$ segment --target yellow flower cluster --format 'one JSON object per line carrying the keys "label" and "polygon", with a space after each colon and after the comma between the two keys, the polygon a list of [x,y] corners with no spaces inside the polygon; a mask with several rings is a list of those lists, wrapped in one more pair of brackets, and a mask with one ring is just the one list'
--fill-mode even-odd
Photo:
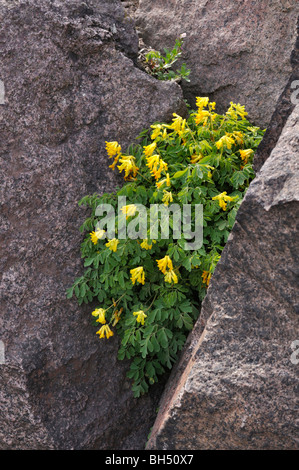
{"label": "yellow flower cluster", "polygon": [[164,205],[168,206],[169,204],[169,202],[173,202],[173,197],[171,192],[164,190],[163,189],[164,195],[162,199],[162,202],[164,202]]}
{"label": "yellow flower cluster", "polygon": [[232,135],[231,133],[231,137],[235,139],[236,143],[239,145],[243,145],[244,143],[244,135],[243,133],[239,131],[235,131],[235,133],[234,131]]}
{"label": "yellow flower cluster", "polygon": [[143,241],[140,246],[142,246],[140,247],[146,250],[148,250],[152,249],[152,245],[155,244],[156,244],[156,240],[152,240],[152,242],[153,243],[149,244],[147,239],[143,239]]}
{"label": "yellow flower cluster", "polygon": [[[99,240],[105,238],[106,231],[101,229],[99,230],[97,230],[90,233],[90,235],[92,243],[96,245],[98,241]],[[117,251],[117,247],[119,242],[119,240],[115,238],[111,239],[108,239],[108,242],[104,245],[107,246],[111,251],[115,252]]]}
{"label": "yellow flower cluster", "polygon": [[241,106],[239,103],[237,104],[230,102],[230,107],[226,113],[228,116],[235,120],[237,120],[239,116],[242,120],[249,114],[246,112],[245,111],[245,106]]}
{"label": "yellow flower cluster", "polygon": [[109,142],[105,141],[106,145],[106,150],[109,157],[109,158],[113,158],[114,156],[114,162],[108,167],[114,170],[115,168],[115,166],[118,161],[120,156],[121,156],[121,146],[117,143],[119,142],[115,141]]}
{"label": "yellow flower cluster", "polygon": [[165,273],[165,282],[170,283],[172,283],[172,280],[174,283],[178,283],[178,279],[176,274],[175,274],[174,270],[171,270]]}
{"label": "yellow flower cluster", "polygon": [[197,97],[196,100],[196,105],[200,110],[207,106],[209,102],[209,98],[207,97]]}
{"label": "yellow flower cluster", "polygon": [[144,285],[145,281],[145,277],[144,268],[142,267],[138,267],[130,270],[132,284],[133,284],[134,286],[136,281]]}
{"label": "yellow flower cluster", "polygon": [[[196,105],[198,109],[196,113],[193,114],[195,121],[196,125],[200,125],[206,126],[209,120],[212,122],[214,121],[216,117],[216,113],[213,113],[214,109],[215,111],[216,103],[214,102],[209,102],[209,98],[207,97],[197,97],[196,101]],[[205,108],[208,107],[208,110],[203,108]]]}
{"label": "yellow flower cluster", "polygon": [[106,338],[109,339],[114,334],[110,328],[108,324],[104,325],[96,332],[97,335],[98,333],[100,338],[104,338],[106,334]]}
{"label": "yellow flower cluster", "polygon": [[113,158],[113,157],[121,154],[121,146],[116,141],[110,142],[105,141],[106,145],[106,150],[109,157],[109,158]]}
{"label": "yellow flower cluster", "polygon": [[138,322],[142,324],[140,325],[144,325],[144,321],[147,316],[144,312],[143,310],[140,310],[136,312],[133,312],[133,315],[137,317],[136,320]]}
{"label": "yellow flower cluster", "polygon": [[[154,153],[157,146],[156,142],[152,142],[154,143],[144,146],[144,155],[146,156],[147,166],[150,169],[151,175],[155,177],[156,181],[156,185],[160,190],[160,187],[166,183],[168,187],[171,185],[169,173],[167,173],[168,167],[167,163],[158,155]],[[166,178],[160,180],[162,173],[166,173]]]}
{"label": "yellow flower cluster", "polygon": [[177,276],[174,271],[172,261],[168,255],[165,256],[165,257],[159,260],[156,260],[158,265],[159,270],[165,275],[165,282],[172,283],[172,280],[174,283],[178,283],[178,280]]}
{"label": "yellow flower cluster", "polygon": [[100,335],[98,336],[103,339],[106,335],[107,340],[108,339],[114,334],[106,323],[105,315],[106,311],[106,310],[102,308],[97,308],[99,309],[95,309],[92,313],[93,316],[98,318],[97,319],[96,321],[104,325],[95,333]]}
{"label": "yellow flower cluster", "polygon": [[187,131],[186,128],[186,119],[184,119],[180,116],[175,113],[173,113],[174,118],[172,124],[167,126],[168,128],[173,130],[181,137],[183,137],[185,132]]}
{"label": "yellow flower cluster", "polygon": [[107,241],[109,242],[104,245],[107,246],[111,251],[115,252],[117,251],[117,247],[119,242],[119,240],[115,238],[112,239]]}
{"label": "yellow flower cluster", "polygon": [[105,324],[106,322],[105,316],[106,310],[102,308],[96,308],[92,313],[93,316],[96,317],[97,317],[97,319],[96,321],[100,323]]}
{"label": "yellow flower cluster", "polygon": [[122,308],[118,311],[117,309],[113,314],[113,319],[112,317],[113,321],[112,326],[114,326],[119,322],[121,314],[123,310],[123,308]]}
{"label": "yellow flower cluster", "polygon": [[248,162],[249,158],[254,152],[252,149],[249,149],[245,150],[240,150],[241,159],[243,160],[245,166]]}
{"label": "yellow flower cluster", "polygon": [[201,154],[197,154],[199,155],[193,154],[195,155],[192,155],[191,159],[191,163],[194,164],[198,163],[202,158],[203,158],[205,157]]}
{"label": "yellow flower cluster", "polygon": [[227,196],[227,192],[224,192],[212,198],[214,200],[218,200],[219,206],[224,210],[222,211],[226,211],[227,206],[227,202],[229,201],[233,201],[234,199],[233,197]]}
{"label": "yellow flower cluster", "polygon": [[156,142],[153,142],[153,143],[143,147],[144,149],[144,153],[147,158],[151,157],[153,154],[155,150],[157,145]]}
{"label": "yellow flower cluster", "polygon": [[107,142],[106,140],[106,150],[109,157],[110,158],[114,157],[114,162],[108,167],[114,170],[117,163],[119,162],[118,168],[120,172],[124,171],[125,173],[124,179],[127,181],[135,178],[138,172],[139,168],[136,166],[135,157],[131,155],[127,156],[121,154],[121,147],[117,141]]}
{"label": "yellow flower cluster", "polygon": [[134,216],[137,210],[137,206],[133,204],[128,204],[130,205],[123,206],[121,209],[122,213],[126,215],[126,218],[127,220],[130,216]]}
{"label": "yellow flower cluster", "polygon": [[228,134],[226,132],[226,135],[222,137],[216,142],[216,146],[218,150],[221,149],[223,149],[224,145],[229,149],[231,149],[233,144],[235,144],[235,140]]}
{"label": "yellow flower cluster", "polygon": [[210,281],[212,275],[211,272],[207,271],[203,271],[202,277],[203,281],[203,285],[204,283],[208,288]]}
{"label": "yellow flower cluster", "polygon": [[168,170],[168,167],[167,163],[162,160],[159,156],[159,155],[154,154],[146,158],[147,162],[147,166],[149,167],[151,173],[155,178],[157,180],[161,178],[161,174],[164,170],[164,172]]}
{"label": "yellow flower cluster", "polygon": [[125,171],[125,175],[124,179],[127,181],[133,178],[135,178],[138,172],[139,168],[136,166],[135,161],[135,157],[130,155],[129,156],[125,156],[123,155],[119,160],[120,164],[122,165],[118,165],[119,172]]}
{"label": "yellow flower cluster", "polygon": [[150,127],[154,129],[151,135],[151,139],[154,140],[158,139],[159,137],[163,140],[165,140],[167,138],[167,134],[166,125],[160,124],[155,124]]}
{"label": "yellow flower cluster", "polygon": [[165,179],[164,177],[164,179],[157,182],[156,185],[159,190],[161,187],[162,186],[166,183],[166,184],[169,188],[171,186],[171,182],[170,177],[168,172]]}
{"label": "yellow flower cluster", "polygon": [[102,239],[106,233],[106,231],[101,229],[99,230],[97,230],[90,233],[90,235],[92,243],[96,245],[99,239]]}

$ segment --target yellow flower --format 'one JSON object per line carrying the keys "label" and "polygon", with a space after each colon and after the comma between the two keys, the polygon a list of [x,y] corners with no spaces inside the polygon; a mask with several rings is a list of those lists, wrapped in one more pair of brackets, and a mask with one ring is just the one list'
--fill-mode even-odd
{"label": "yellow flower", "polygon": [[106,150],[109,157],[110,158],[111,158],[116,155],[120,155],[121,151],[121,146],[116,141],[110,142],[105,141],[106,145]]}
{"label": "yellow flower", "polygon": [[108,166],[110,167],[108,168],[111,168],[114,172],[115,168],[116,164],[117,164],[119,159],[119,155],[117,155],[114,160],[112,164]]}
{"label": "yellow flower", "polygon": [[137,210],[137,207],[133,204],[128,204],[130,205],[123,206],[121,209],[122,213],[126,215],[126,219],[127,219],[131,216],[134,216]]}
{"label": "yellow flower", "polygon": [[158,125],[153,125],[150,127],[154,129],[154,130],[151,135],[151,139],[154,140],[161,135],[163,127],[161,124],[156,124]]}
{"label": "yellow flower", "polygon": [[193,154],[195,155],[192,155],[191,159],[191,163],[194,164],[200,161],[203,157],[203,155],[199,154],[200,155]]}
{"label": "yellow flower", "polygon": [[142,324],[140,325],[144,325],[144,321],[147,316],[144,312],[143,310],[139,310],[141,311],[133,312],[134,317],[135,316],[137,316],[136,321],[140,323]]}
{"label": "yellow flower", "polygon": [[168,191],[164,190],[163,189],[164,195],[162,201],[167,207],[169,204],[169,202],[173,202],[173,200],[172,193]]}
{"label": "yellow flower", "polygon": [[203,280],[203,284],[206,284],[207,288],[209,285],[212,274],[208,271],[203,271],[202,278]]}
{"label": "yellow flower", "polygon": [[216,143],[217,150],[218,149],[223,148],[223,147],[225,144],[227,148],[230,149],[232,148],[232,146],[235,142],[233,138],[229,137],[229,135],[226,135],[222,137]]}
{"label": "yellow flower", "polygon": [[165,273],[165,282],[170,283],[172,283],[172,280],[175,284],[178,283],[178,279],[177,276],[173,270],[171,270]]}
{"label": "yellow flower", "polygon": [[106,324],[101,327],[99,331],[96,332],[97,335],[98,333],[100,338],[104,338],[106,334],[106,338],[109,339],[109,337],[113,336],[114,333],[111,330],[109,326],[109,325]]}
{"label": "yellow flower", "polygon": [[167,254],[165,257],[159,260],[156,260],[158,265],[159,270],[164,274],[165,274],[167,268],[169,268],[171,270],[173,270],[173,265],[171,260],[169,256]]}
{"label": "yellow flower", "polygon": [[168,169],[168,165],[165,161],[164,162],[161,158],[159,162],[159,167],[161,170],[166,172]]}
{"label": "yellow flower", "polygon": [[144,268],[142,267],[137,267],[137,268],[130,270],[132,284],[135,285],[136,280],[139,283],[144,284],[145,282],[145,277]]}
{"label": "yellow flower", "polygon": [[166,139],[168,134],[167,133],[167,129],[164,129],[163,134],[161,136],[161,140],[165,140]]}
{"label": "yellow flower", "polygon": [[234,105],[235,107],[236,113],[242,118],[240,119],[244,119],[248,114],[249,113],[245,112],[245,106],[241,106],[239,103]]}
{"label": "yellow flower", "polygon": [[238,145],[243,145],[244,141],[244,135],[243,133],[239,131],[235,131],[232,136],[236,141]]}
{"label": "yellow flower", "polygon": [[91,241],[96,245],[98,240],[103,238],[106,232],[105,230],[97,230],[90,233]]}
{"label": "yellow flower", "polygon": [[210,112],[206,110],[199,110],[195,115],[194,113],[195,118],[195,122],[198,126],[201,123],[205,126],[207,123],[210,116]]}
{"label": "yellow flower", "polygon": [[249,157],[255,152],[251,149],[246,149],[248,150],[240,150],[240,154],[242,159],[243,160],[245,165],[249,162],[248,161]]}
{"label": "yellow flower", "polygon": [[113,321],[112,326],[114,326],[119,322],[121,314],[123,310],[123,309],[122,307],[119,311],[117,310],[114,312],[113,317]]}
{"label": "yellow flower", "polygon": [[222,211],[226,211],[227,205],[227,201],[232,201],[235,199],[227,195],[227,192],[224,192],[212,198],[214,200],[218,200],[219,206],[224,210]]}
{"label": "yellow flower", "polygon": [[244,119],[247,114],[249,113],[245,112],[245,106],[241,106],[240,104],[236,104],[232,102],[230,102],[230,107],[226,113],[228,115],[233,119],[237,120],[239,115],[242,118],[240,119]]}
{"label": "yellow flower", "polygon": [[92,313],[93,316],[98,317],[96,321],[100,323],[104,324],[106,323],[105,314],[106,310],[102,308],[97,308],[99,309],[95,309]]}
{"label": "yellow flower", "polygon": [[160,159],[159,162],[159,169],[155,168],[151,171],[152,174],[155,178],[157,180],[161,178],[161,175],[162,171],[167,171],[168,167],[167,163]]}
{"label": "yellow flower", "polygon": [[152,156],[152,153],[153,155],[155,148],[156,150],[156,144],[154,141],[153,143],[143,147],[144,149],[144,155],[145,153],[146,157],[148,157]]}
{"label": "yellow flower", "polygon": [[119,242],[119,240],[115,238],[112,239],[107,241],[109,242],[104,245],[107,247],[112,251],[115,252],[117,251],[117,247]]}
{"label": "yellow flower", "polygon": [[165,182],[168,187],[172,186],[171,185],[171,183],[169,173],[167,173],[166,178],[156,183],[156,187],[157,186],[159,190],[161,186],[164,185]]}
{"label": "yellow flower", "polygon": [[181,136],[185,130],[186,123],[186,119],[184,119],[180,116],[175,113],[173,113],[174,118],[172,124],[167,126],[170,129],[172,129]]}
{"label": "yellow flower", "polygon": [[162,140],[165,140],[166,139],[168,134],[167,135],[167,131],[165,128],[162,135]]}
{"label": "yellow flower", "polygon": [[153,244],[157,243],[156,242],[156,240],[152,240],[152,242],[153,243],[149,245],[148,242],[148,240],[147,239],[144,239],[140,246],[141,246],[141,248],[148,250],[150,250],[152,247],[152,244]]}
{"label": "yellow flower", "polygon": [[197,97],[196,100],[196,105],[200,110],[208,105],[209,102],[209,98],[207,97]]}
{"label": "yellow flower", "polygon": [[149,157],[146,158],[147,164],[145,165],[149,167],[151,171],[153,170],[157,170],[157,168],[159,164],[160,159],[159,155],[154,154]]}
{"label": "yellow flower", "polygon": [[123,171],[124,169],[125,173],[125,179],[129,178],[131,176],[135,177],[136,176],[139,169],[136,165],[135,162],[135,158],[132,156],[122,156],[119,161],[122,164],[118,166],[119,172]]}

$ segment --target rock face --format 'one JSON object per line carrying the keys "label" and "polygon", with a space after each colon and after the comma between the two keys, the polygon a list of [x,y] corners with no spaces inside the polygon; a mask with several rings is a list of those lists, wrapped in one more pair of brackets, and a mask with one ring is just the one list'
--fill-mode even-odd
{"label": "rock face", "polygon": [[275,148],[250,186],[238,213],[235,225],[214,274],[206,297],[203,303],[201,315],[190,337],[181,361],[171,379],[162,400],[159,413],[147,449],[298,449],[298,423],[295,418],[297,409],[299,340],[298,336],[299,314],[298,264],[299,260],[298,226],[299,208],[299,105],[297,105],[287,122]]}
{"label": "rock face", "polygon": [[77,206],[77,201],[86,194],[111,190],[120,182],[109,169],[105,149],[105,140],[118,140],[125,148],[142,129],[156,120],[170,120],[173,112],[182,113],[186,110],[178,84],[158,82],[135,67],[138,39],[133,23],[118,0],[55,1],[39,0],[0,0],[0,80],[5,93],[0,105],[1,205],[1,288],[0,342],[5,348],[5,363],[0,363],[0,449],[110,449],[143,448],[155,415],[156,402],[162,390],[153,388],[152,394],[139,400],[132,398],[131,385],[125,378],[128,365],[116,360],[117,340],[115,336],[106,342],[100,342],[90,321],[91,306],[79,307],[75,301],[66,300],[65,292],[82,268],[79,249],[82,238],[78,230],[87,214]]}
{"label": "rock face", "polygon": [[255,171],[259,171],[263,164],[266,160],[275,146],[288,118],[293,110],[296,104],[299,104],[299,19],[298,17],[297,32],[297,41],[291,55],[292,73],[290,78],[282,94],[279,99],[267,130],[254,158],[254,165]]}
{"label": "rock face", "polygon": [[187,34],[184,44],[184,61],[191,70],[190,83],[182,82],[185,96],[194,107],[196,96],[208,96],[217,102],[217,110],[221,113],[226,110],[231,100],[245,105],[251,121],[264,128],[268,125],[277,101],[285,86],[291,73],[290,56],[296,37],[296,24],[299,11],[299,4],[297,0],[259,0],[244,0],[236,2],[229,0],[163,0],[140,0],[137,12],[137,24],[145,43],[156,49],[161,50],[165,47],[172,48],[177,37],[183,33]]}

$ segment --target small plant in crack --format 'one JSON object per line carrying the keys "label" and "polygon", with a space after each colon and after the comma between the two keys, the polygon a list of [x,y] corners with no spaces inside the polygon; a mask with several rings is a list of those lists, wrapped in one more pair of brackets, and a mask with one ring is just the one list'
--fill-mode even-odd
{"label": "small plant in crack", "polygon": [[184,79],[189,82],[189,77],[191,70],[187,69],[185,62],[181,65],[180,69],[175,70],[173,66],[182,55],[182,49],[183,41],[182,36],[175,42],[174,48],[171,50],[164,48],[165,55],[163,55],[158,51],[154,50],[150,50],[145,56],[146,62],[150,70],[151,75],[155,76],[158,80],[171,80],[180,81]]}

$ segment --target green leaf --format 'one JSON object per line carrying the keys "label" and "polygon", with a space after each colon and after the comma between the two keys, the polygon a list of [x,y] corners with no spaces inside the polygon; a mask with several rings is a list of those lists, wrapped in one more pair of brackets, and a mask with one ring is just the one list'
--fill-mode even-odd
{"label": "green leaf", "polygon": [[176,172],[173,176],[174,179],[178,179],[183,177],[188,172],[189,168],[187,167],[186,169]]}
{"label": "green leaf", "polygon": [[182,266],[186,268],[190,273],[192,269],[192,257],[188,257],[182,262]]}
{"label": "green leaf", "polygon": [[74,287],[71,287],[67,289],[67,299],[68,299],[72,298],[74,289]]}
{"label": "green leaf", "polygon": [[90,258],[87,258],[84,263],[84,267],[88,267],[89,266],[93,263],[94,259],[94,257]]}
{"label": "green leaf", "polygon": [[227,226],[227,220],[224,220],[220,221],[217,225],[217,226],[220,231],[224,230]]}
{"label": "green leaf", "polygon": [[157,334],[157,339],[162,348],[165,349],[168,347],[168,341],[166,333],[164,328],[163,328],[159,330]]}

